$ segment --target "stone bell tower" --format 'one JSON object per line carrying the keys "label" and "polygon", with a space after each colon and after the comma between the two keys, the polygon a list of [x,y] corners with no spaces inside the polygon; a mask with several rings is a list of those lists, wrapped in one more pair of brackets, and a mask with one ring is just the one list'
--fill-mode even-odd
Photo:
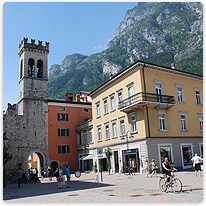
{"label": "stone bell tower", "polygon": [[42,41],[38,41],[38,44],[35,44],[35,40],[31,39],[30,43],[28,42],[28,38],[23,38],[19,46],[19,52],[18,54],[20,59],[19,64],[19,92],[18,111],[18,115],[23,117],[24,121],[23,132],[22,134],[24,139],[21,144],[20,148],[26,157],[34,152],[37,153],[41,161],[41,166],[48,166],[48,126],[48,83],[47,64],[47,60],[49,52],[49,43],[45,41],[45,46],[42,45]]}

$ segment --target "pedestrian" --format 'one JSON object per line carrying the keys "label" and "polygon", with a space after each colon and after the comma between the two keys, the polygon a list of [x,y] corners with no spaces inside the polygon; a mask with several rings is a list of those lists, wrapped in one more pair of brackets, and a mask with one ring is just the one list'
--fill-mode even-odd
{"label": "pedestrian", "polygon": [[146,175],[148,177],[150,170],[149,172],[149,167],[148,160],[145,160],[145,163]]}
{"label": "pedestrian", "polygon": [[202,158],[201,165],[202,175],[203,177],[203,156],[201,154],[200,158]]}
{"label": "pedestrian", "polygon": [[63,180],[63,174],[62,167],[60,167],[59,172],[59,177],[57,178],[58,184],[58,189],[61,188],[62,190],[63,186],[62,188]]}
{"label": "pedestrian", "polygon": [[35,176],[38,181],[38,173],[39,173],[37,169],[38,168],[35,168],[35,172],[36,172]]}
{"label": "pedestrian", "polygon": [[199,170],[199,175],[202,176],[201,173],[201,164],[202,158],[200,158],[197,154],[196,152],[195,156],[190,160],[193,162],[193,166],[195,169],[195,175],[197,178],[197,173]]}
{"label": "pedestrian", "polygon": [[19,168],[17,172],[18,184],[18,188],[20,188],[20,186],[22,178],[23,173],[20,167]]}
{"label": "pedestrian", "polygon": [[70,188],[70,180],[71,176],[70,171],[70,165],[67,165],[65,172],[66,173],[67,181],[67,188]]}
{"label": "pedestrian", "polygon": [[51,167],[49,166],[48,165],[47,171],[50,183],[52,181],[52,177],[53,171]]}
{"label": "pedestrian", "polygon": [[44,179],[44,168],[42,166],[41,171],[42,182]]}
{"label": "pedestrian", "polygon": [[157,171],[156,171],[158,167],[157,166],[155,162],[155,159],[152,159],[152,162],[150,163],[152,166],[152,174],[150,176],[151,178],[154,173],[156,178],[157,176]]}

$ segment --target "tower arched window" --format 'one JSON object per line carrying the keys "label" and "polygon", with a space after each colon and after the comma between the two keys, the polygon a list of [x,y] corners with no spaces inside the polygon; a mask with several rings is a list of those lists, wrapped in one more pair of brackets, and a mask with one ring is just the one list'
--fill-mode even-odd
{"label": "tower arched window", "polygon": [[42,60],[38,60],[37,63],[37,76],[38,78],[42,78],[43,76],[43,61]]}
{"label": "tower arched window", "polygon": [[23,60],[22,58],[20,65],[20,80],[22,78],[23,74]]}
{"label": "tower arched window", "polygon": [[35,68],[34,59],[32,58],[30,58],[28,62],[28,76],[30,77],[34,77],[35,73]]}

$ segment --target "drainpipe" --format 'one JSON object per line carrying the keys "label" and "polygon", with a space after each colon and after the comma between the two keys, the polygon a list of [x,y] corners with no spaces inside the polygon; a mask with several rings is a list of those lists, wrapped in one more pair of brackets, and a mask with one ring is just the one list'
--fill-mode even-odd
{"label": "drainpipe", "polygon": [[[142,69],[143,73],[143,77],[144,87],[144,91],[146,99],[147,101],[146,90],[145,76],[144,72],[145,62]],[[146,106],[147,121],[148,127],[148,134],[150,138],[150,130],[149,117],[148,110],[148,106]]]}

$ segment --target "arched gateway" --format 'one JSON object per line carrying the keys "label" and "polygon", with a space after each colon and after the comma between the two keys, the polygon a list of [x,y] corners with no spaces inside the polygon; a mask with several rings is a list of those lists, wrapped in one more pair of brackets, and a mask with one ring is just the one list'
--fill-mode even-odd
{"label": "arched gateway", "polygon": [[28,157],[32,152],[36,152],[40,157],[42,166],[46,169],[50,163],[49,161],[48,146],[48,86],[47,63],[47,58],[49,51],[49,44],[47,41],[43,47],[41,40],[36,45],[33,39],[29,44],[27,38],[24,38],[19,45],[19,53],[18,53],[20,61],[19,68],[19,100],[17,105],[12,105],[8,104],[8,108],[7,112],[4,116],[4,122],[3,127],[7,137],[9,139],[5,145],[8,149],[8,152],[12,158],[6,165],[6,171],[11,170],[15,170],[19,165],[26,171],[28,168]]}

